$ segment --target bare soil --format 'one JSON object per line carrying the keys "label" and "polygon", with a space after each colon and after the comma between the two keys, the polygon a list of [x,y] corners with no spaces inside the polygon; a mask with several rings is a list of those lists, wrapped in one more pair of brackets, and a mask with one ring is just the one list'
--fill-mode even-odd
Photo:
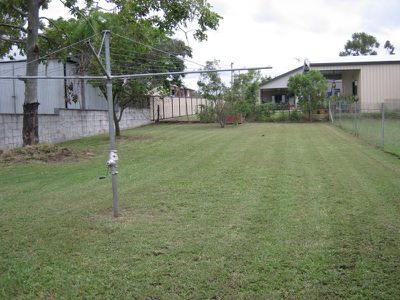
{"label": "bare soil", "polygon": [[29,146],[7,150],[0,150],[0,163],[15,163],[38,162],[53,163],[69,161],[77,161],[86,158],[92,157],[94,155],[89,152],[74,150],[64,147],[56,145],[40,144],[41,145]]}

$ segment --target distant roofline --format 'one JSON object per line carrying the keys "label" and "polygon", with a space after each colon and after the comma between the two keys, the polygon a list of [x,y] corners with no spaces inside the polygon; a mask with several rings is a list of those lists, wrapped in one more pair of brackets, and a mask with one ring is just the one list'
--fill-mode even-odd
{"label": "distant roofline", "polygon": [[350,65],[348,66],[361,65],[379,65],[396,64],[400,64],[400,60],[388,60],[384,61],[362,61],[342,62],[330,62],[326,63],[324,62],[310,63],[311,67],[317,67],[336,66],[345,66]]}
{"label": "distant roofline", "polygon": [[[16,63],[25,62],[28,60],[26,59],[17,59],[19,60],[15,59],[17,60],[10,60],[4,61],[6,60],[0,60],[0,63]],[[68,57],[66,62],[77,63],[77,59],[75,59]],[[48,61],[54,60],[59,61],[57,58],[49,58]],[[41,62],[40,60],[39,64]]]}
{"label": "distant roofline", "polygon": [[264,81],[260,84],[260,88],[263,84],[264,85],[271,82],[275,81],[292,73],[294,73],[301,70],[304,67],[300,66],[302,67],[298,67],[289,71],[279,75],[271,79]]}
{"label": "distant roofline", "polygon": [[26,59],[19,59],[17,60],[8,60],[6,61],[0,60],[0,63],[11,63],[22,62],[26,62]]}
{"label": "distant roofline", "polygon": [[[330,66],[354,66],[359,65],[357,66],[368,65],[381,65],[400,64],[400,57],[396,56],[395,59],[389,60],[380,60],[375,58],[380,58],[382,57],[370,56],[354,56],[350,57],[341,57],[342,59],[361,58],[361,57],[367,60],[363,60],[355,61],[356,60],[348,61],[324,62],[320,62],[310,63],[311,68],[325,67]],[[260,87],[264,85],[277,80],[281,78],[301,70],[304,66],[301,66],[286,72],[266,81],[263,81],[260,85]],[[370,57],[374,58],[369,60]]]}

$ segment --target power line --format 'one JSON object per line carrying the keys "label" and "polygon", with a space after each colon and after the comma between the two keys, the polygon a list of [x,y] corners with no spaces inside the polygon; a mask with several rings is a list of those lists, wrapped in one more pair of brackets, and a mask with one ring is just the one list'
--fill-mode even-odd
{"label": "power line", "polygon": [[[74,43],[61,48],[47,54],[29,62],[26,62],[26,64],[30,64],[44,59],[50,56],[63,51],[69,48],[73,47],[89,40],[99,34],[96,33],[84,39]],[[18,68],[13,69],[15,70],[19,69],[23,69],[27,66],[25,65]],[[9,73],[13,71],[11,70],[4,73]],[[21,61],[18,62],[20,62],[27,61],[25,60]]]}

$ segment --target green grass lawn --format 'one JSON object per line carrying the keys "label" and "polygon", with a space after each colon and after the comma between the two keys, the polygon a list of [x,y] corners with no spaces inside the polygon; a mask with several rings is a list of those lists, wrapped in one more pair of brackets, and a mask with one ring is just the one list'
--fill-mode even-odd
{"label": "green grass lawn", "polygon": [[248,124],[221,129],[216,125],[170,125],[166,124],[125,131],[118,143],[120,159],[119,191],[122,216],[116,219],[111,218],[112,198],[110,180],[97,180],[105,171],[108,143],[105,135],[66,143],[67,148],[88,150],[94,154],[92,158],[76,162],[47,164],[39,163],[0,166],[0,233],[0,298],[9,299],[55,298],[224,299],[251,299],[286,298],[292,299],[369,298],[398,298],[400,290],[400,159],[365,144],[336,128],[325,124]]}
{"label": "green grass lawn", "polygon": [[[382,136],[382,122],[380,119],[366,118],[358,118],[357,121],[357,126],[359,137],[372,144],[377,146],[381,146]],[[384,150],[397,155],[400,156],[400,119],[392,119],[389,118],[385,119],[384,132],[384,136],[385,140],[384,145]],[[352,118],[345,118],[337,123],[344,129],[350,132],[354,132],[355,128],[354,125],[356,121]]]}

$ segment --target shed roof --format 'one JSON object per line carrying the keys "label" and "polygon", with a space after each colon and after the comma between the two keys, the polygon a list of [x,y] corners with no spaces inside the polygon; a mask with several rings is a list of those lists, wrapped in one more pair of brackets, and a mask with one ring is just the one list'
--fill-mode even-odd
{"label": "shed roof", "polygon": [[[388,55],[384,56],[373,55],[369,56],[351,56],[339,57],[323,60],[310,60],[310,64],[311,68],[325,67],[325,68],[330,66],[335,67],[339,66],[370,65],[396,64],[400,64],[400,55]],[[303,66],[301,66],[296,68],[275,77],[265,82],[261,83],[260,88],[276,88],[275,85],[278,84],[277,88],[278,87],[284,86],[290,76],[291,75],[301,72]]]}

